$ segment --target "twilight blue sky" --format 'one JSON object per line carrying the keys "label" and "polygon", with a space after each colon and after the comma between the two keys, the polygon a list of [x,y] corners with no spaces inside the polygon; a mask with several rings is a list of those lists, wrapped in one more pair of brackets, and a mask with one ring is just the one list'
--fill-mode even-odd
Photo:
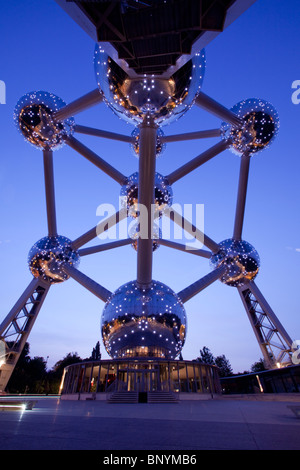
{"label": "twilight blue sky", "polygon": [[[249,10],[206,48],[207,66],[203,91],[229,107],[246,98],[257,97],[270,101],[278,111],[281,123],[280,133],[270,149],[252,158],[244,230],[244,238],[256,247],[261,257],[261,271],[255,281],[293,339],[300,339],[300,320],[298,299],[300,258],[299,134],[300,108],[292,103],[292,81],[300,79],[299,61],[296,55],[300,45],[299,32],[300,4],[297,0],[258,0]],[[92,60],[94,43],[53,0],[11,0],[0,2],[0,79],[6,83],[7,90],[6,105],[0,105],[0,239],[1,287],[0,320],[5,317],[32,278],[27,266],[27,255],[32,245],[46,234],[46,215],[41,153],[25,142],[15,128],[12,117],[14,106],[22,95],[33,90],[48,90],[69,102],[96,87]],[[188,334],[182,357],[193,360],[205,344],[215,355],[226,354],[236,372],[247,369],[262,356],[236,289],[217,282],[185,304],[188,316]],[[52,287],[29,339],[31,356],[49,356],[48,368],[71,351],[87,358],[100,336],[100,319],[103,303],[72,280]],[[118,204],[119,185],[72,150],[66,147],[54,153],[58,226],[59,233],[73,239],[97,224],[96,208],[103,203]],[[240,159],[228,150],[173,185],[174,202],[205,205],[205,232],[218,243],[232,235]],[[136,252],[129,246],[83,258],[79,269],[112,291],[136,276]],[[208,260],[161,247],[154,255],[154,278],[165,283],[177,292],[209,272]],[[77,135],[79,139],[128,176],[137,170],[138,162],[127,144]],[[157,172],[167,174],[215,143],[217,139],[168,144],[166,151],[157,161]],[[76,123],[128,134],[132,133],[133,127],[120,120],[103,104],[76,116]],[[195,106],[185,117],[163,129],[166,134],[193,131],[218,127],[221,122]],[[107,356],[102,345],[103,358]]]}

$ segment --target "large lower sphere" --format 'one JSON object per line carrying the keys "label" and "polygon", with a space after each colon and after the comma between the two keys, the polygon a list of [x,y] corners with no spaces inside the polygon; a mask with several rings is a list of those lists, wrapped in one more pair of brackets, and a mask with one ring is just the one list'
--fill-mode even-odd
{"label": "large lower sphere", "polygon": [[243,240],[228,239],[223,241],[219,244],[220,248],[219,252],[213,255],[210,260],[211,267],[215,269],[226,265],[226,271],[220,279],[222,283],[236,287],[243,286],[245,283],[255,279],[259,271],[260,265],[260,259],[258,254],[254,247],[249,243]]}
{"label": "large lower sphere", "polygon": [[157,357],[173,359],[179,354],[185,342],[187,321],[184,307],[177,294],[161,282],[153,281],[151,287],[147,289],[138,288],[136,281],[131,281],[119,288],[105,305],[102,316],[101,323],[102,336],[105,347],[109,355],[114,358],[137,357]]}
{"label": "large lower sphere", "polygon": [[75,267],[78,266],[80,259],[78,252],[73,249],[71,245],[71,240],[63,236],[58,236],[44,237],[33,245],[28,256],[28,260],[29,268],[34,277],[41,277],[45,280],[52,283],[59,283],[68,279],[69,277],[62,268],[62,263],[67,263]]}

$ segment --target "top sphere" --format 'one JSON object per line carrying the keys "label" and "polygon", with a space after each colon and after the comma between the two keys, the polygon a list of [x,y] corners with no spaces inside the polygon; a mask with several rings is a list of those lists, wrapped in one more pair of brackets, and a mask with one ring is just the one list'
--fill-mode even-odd
{"label": "top sphere", "polygon": [[169,78],[164,78],[152,75],[145,75],[138,77],[132,78],[96,43],[94,58],[94,65],[97,83],[100,90],[103,94],[106,102],[111,109],[121,118],[134,125],[141,123],[147,114],[151,114],[154,120],[157,125],[165,125],[182,116],[193,104],[202,86],[205,70],[205,54],[204,50],[197,54],[177,71]]}
{"label": "top sphere", "polygon": [[231,148],[233,152],[239,155],[246,153],[253,154],[258,152],[266,148],[271,144],[278,132],[279,128],[279,118],[276,110],[271,104],[263,100],[257,99],[249,99],[237,103],[231,110],[241,119],[243,123],[241,127],[235,127],[227,123],[223,123],[221,127],[221,131],[223,139],[232,138],[232,143]]}
{"label": "top sphere", "polygon": [[60,109],[64,107],[66,103],[54,94],[42,91],[28,93],[21,98],[17,104],[14,111],[14,120],[18,129],[27,141],[37,148],[42,149],[59,149],[64,143],[64,137],[72,134],[74,130],[75,122],[72,117],[60,122],[56,122],[53,118],[53,114]]}

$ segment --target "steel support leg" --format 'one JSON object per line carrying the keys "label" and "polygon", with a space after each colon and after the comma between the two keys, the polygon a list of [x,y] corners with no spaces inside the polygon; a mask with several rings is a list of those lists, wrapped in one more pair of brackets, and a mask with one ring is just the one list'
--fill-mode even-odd
{"label": "steel support leg", "polygon": [[251,282],[246,285],[238,288],[239,292],[251,325],[263,355],[266,368],[271,369],[292,364],[292,340],[289,336],[254,282]]}
{"label": "steel support leg", "polygon": [[50,285],[39,279],[34,278],[7,316],[0,325],[0,340],[4,343],[6,351],[5,359],[1,361],[0,372],[0,391],[4,391],[16,365],[40,310],[48,292]]}

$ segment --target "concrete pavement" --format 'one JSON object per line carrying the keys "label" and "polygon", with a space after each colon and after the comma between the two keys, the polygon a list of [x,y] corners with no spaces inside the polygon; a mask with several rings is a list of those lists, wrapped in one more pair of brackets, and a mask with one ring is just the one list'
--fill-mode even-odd
{"label": "concrete pavement", "polygon": [[0,450],[7,450],[169,450],[294,450],[300,450],[300,421],[287,406],[295,405],[295,401],[258,401],[226,398],[201,401],[183,401],[176,404],[108,404],[104,401],[63,401],[51,398],[39,399],[32,410],[0,411]]}

